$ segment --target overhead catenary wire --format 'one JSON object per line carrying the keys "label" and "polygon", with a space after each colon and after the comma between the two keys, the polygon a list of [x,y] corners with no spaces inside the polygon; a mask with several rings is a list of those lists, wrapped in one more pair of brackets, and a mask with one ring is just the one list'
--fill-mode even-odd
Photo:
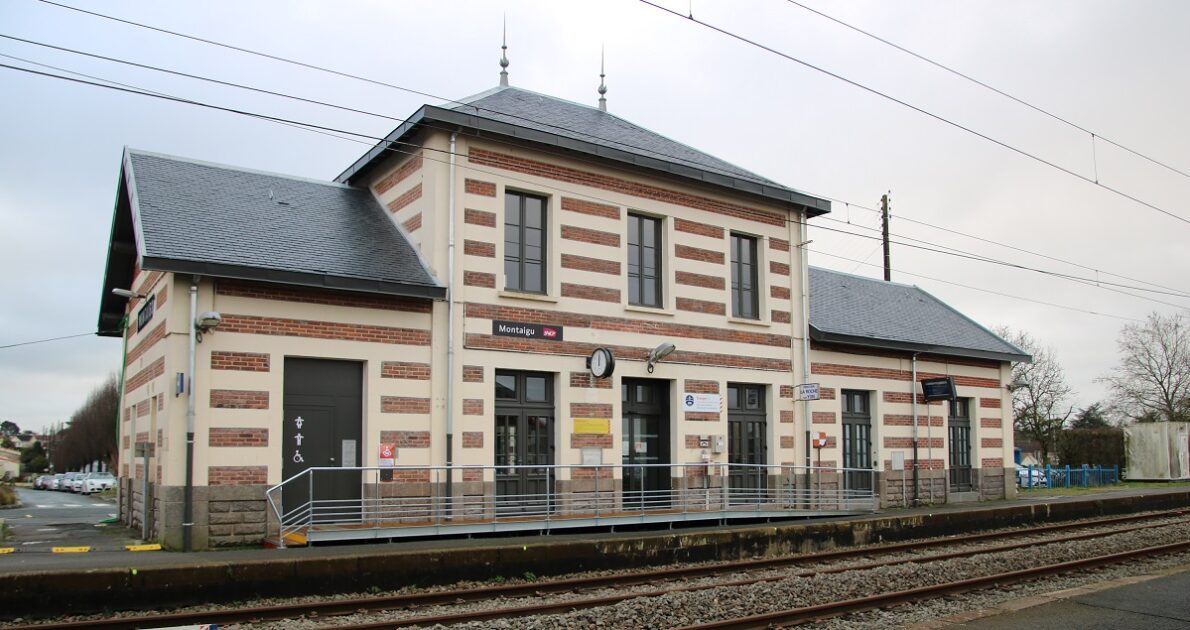
{"label": "overhead catenary wire", "polygon": [[[795,0],[785,0],[789,3],[884,44],[995,93],[1019,104],[1089,135],[1092,141],[1092,151],[1094,151],[1096,139],[1105,142],[1163,168],[1190,179],[1190,173],[1104,136],[1068,119],[976,78],[972,76],[854,25]],[[1096,161],[1096,183],[1098,180]]]}
{"label": "overhead catenary wire", "polygon": [[[82,333],[55,337],[15,343],[3,345],[0,345],[0,350],[45,343],[49,342],[91,336],[97,336],[101,332],[87,332]],[[100,331],[103,332],[119,332],[117,331]]]}
{"label": "overhead catenary wire", "polygon": [[693,17],[687,16],[649,0],[637,0],[642,3],[767,52],[850,85],[854,87],[892,102],[1042,164],[1093,185],[1186,224],[1190,224],[1190,218],[1186,218],[1117,188],[1095,180],[1069,168],[962,124],[879,90],[784,52],[777,49],[724,28]]}
{"label": "overhead catenary wire", "polygon": [[[39,0],[43,3],[126,24],[240,52],[379,85],[407,92],[454,103],[463,102],[406,87],[250,49],[83,9],[49,0]],[[27,43],[137,67],[300,101],[378,117],[402,123],[407,119],[296,96],[288,94],[225,81],[95,54],[5,35],[0,36]],[[1093,271],[1097,277],[1102,272],[1112,276],[1171,291],[1167,295],[1188,296],[1190,293],[1162,285],[1094,268],[990,240],[965,234],[906,217],[899,217],[907,221],[958,234],[1007,248]],[[681,161],[722,174],[752,181],[736,172],[717,169],[700,163],[696,164],[685,158],[589,134],[581,134],[606,142],[610,142],[674,160]],[[541,124],[545,123],[488,108],[477,109]],[[859,204],[817,195],[832,201],[838,201],[874,212],[880,211]],[[1147,290],[1140,287],[1127,287],[1136,290]],[[546,125],[560,129],[558,125]]]}
{"label": "overhead catenary wire", "polygon": [[[198,75],[87,52],[0,33],[0,38],[8,39],[70,53],[168,74],[274,96],[386,119],[401,123],[407,119],[356,108],[347,107],[323,101],[301,97],[282,92],[264,89],[253,86],[230,82]],[[899,238],[906,238],[932,247],[926,247],[900,241],[895,244],[942,253],[949,253],[965,258],[982,260],[987,262],[1069,279],[1080,282],[1092,282],[1096,284],[1186,298],[1190,299],[1190,293],[1173,290],[1158,290],[1088,278],[1083,278],[1054,271],[1038,269],[1017,263],[998,260],[990,257],[972,254],[959,249],[920,239],[916,239],[895,234]],[[58,70],[87,77],[155,95],[160,97],[163,93],[150,91],[134,86],[54,67]],[[316,128],[329,133],[333,131],[376,140],[376,136],[351,132],[299,122],[291,121],[287,124],[293,124]],[[847,203],[876,213],[880,211],[857,204]],[[825,220],[839,222],[843,221],[824,216]],[[408,146],[422,148],[421,146],[409,143],[401,143]],[[1183,306],[1157,301],[1162,304],[1178,307]],[[197,101],[183,99],[185,101],[197,105]],[[856,224],[860,229],[871,229],[864,226]],[[236,113],[247,113],[237,110],[227,110]],[[817,225],[813,227],[821,229],[830,229]],[[277,122],[282,122],[282,119],[273,118]],[[936,247],[950,252],[939,251]],[[835,230],[846,234],[850,232]],[[31,63],[39,63],[26,60],[22,60]],[[177,100],[171,96],[169,100]],[[1142,296],[1132,296],[1148,299]],[[445,152],[438,149],[430,149]]]}
{"label": "overhead catenary wire", "polygon": [[[381,138],[364,133],[356,132],[223,106],[161,93],[150,92],[138,87],[128,87],[127,84],[113,85],[58,75],[1,63],[0,68],[24,72],[44,77],[57,79],[131,94],[144,96],[241,115],[327,134],[333,137],[360,143],[366,142],[344,136],[353,136],[378,142]],[[486,174],[503,176],[514,181],[532,182],[470,165],[460,165],[462,168]],[[875,238],[852,232],[806,223],[810,227],[862,238]],[[577,191],[569,190],[572,194],[590,199],[615,204],[615,200],[600,197]],[[945,254],[958,255],[952,252],[905,243],[897,243],[906,246]],[[415,155],[413,151],[405,151],[386,144],[383,150],[404,155]],[[988,262],[978,256],[968,255],[962,257]],[[788,222],[799,224],[801,221],[787,219]],[[432,161],[446,162],[425,156]],[[1082,311],[1091,314],[1100,314],[1090,311]],[[418,150],[425,150],[421,146],[417,145]],[[443,154],[449,151],[437,150]],[[1081,310],[1074,307],[1068,307],[1074,310]],[[1060,273],[1052,275],[1062,277]]]}

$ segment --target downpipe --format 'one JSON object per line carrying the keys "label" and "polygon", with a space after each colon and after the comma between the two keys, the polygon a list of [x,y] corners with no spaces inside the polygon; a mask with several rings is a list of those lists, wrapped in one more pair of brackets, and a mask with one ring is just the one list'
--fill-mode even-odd
{"label": "downpipe", "polygon": [[193,509],[193,471],[195,408],[195,394],[194,387],[195,381],[197,332],[196,328],[197,312],[197,300],[199,276],[193,276],[189,290],[190,306],[190,314],[188,322],[188,373],[186,429],[184,508],[182,528],[182,545],[184,553],[192,550]]}

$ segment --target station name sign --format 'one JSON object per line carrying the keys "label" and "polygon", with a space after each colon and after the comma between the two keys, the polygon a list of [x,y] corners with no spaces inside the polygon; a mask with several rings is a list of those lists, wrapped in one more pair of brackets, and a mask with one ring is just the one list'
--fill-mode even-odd
{"label": "station name sign", "polygon": [[549,325],[493,320],[492,325],[492,335],[497,336],[506,336],[527,339],[541,339],[549,341],[563,341],[563,327],[559,325]]}

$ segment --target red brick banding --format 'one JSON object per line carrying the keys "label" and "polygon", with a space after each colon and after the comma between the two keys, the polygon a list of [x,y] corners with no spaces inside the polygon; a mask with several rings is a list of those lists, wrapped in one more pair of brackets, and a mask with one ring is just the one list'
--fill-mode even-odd
{"label": "red brick banding", "polygon": [[426,414],[430,413],[431,407],[431,402],[429,398],[398,396],[382,396],[381,401],[382,405],[381,412],[386,413],[411,414]]}
{"label": "red brick banding", "polygon": [[168,298],[169,292],[169,284],[163,286],[157,294],[155,309],[161,309],[166,303]]}
{"label": "red brick banding", "polygon": [[705,394],[716,394],[720,393],[720,382],[713,380],[685,379],[684,384],[684,392]]}
{"label": "red brick banding", "polygon": [[465,181],[465,192],[469,194],[473,194],[481,196],[492,197],[496,197],[496,184],[489,182],[467,178]]}
{"label": "red brick banding", "polygon": [[422,197],[422,185],[420,182],[397,197],[387,205],[390,212],[394,213],[398,212],[418,199]]}
{"label": "red brick banding", "polygon": [[561,197],[561,209],[578,213],[618,220],[620,219],[620,210],[617,206],[565,197]]}
{"label": "red brick banding", "polygon": [[406,232],[412,233],[419,229],[422,225],[422,212],[417,212],[411,217],[403,222],[402,225]]}
{"label": "red brick banding", "polygon": [[[607,347],[621,360],[632,360],[643,361],[652,348],[575,342],[561,342],[493,336],[482,334],[467,334],[465,340],[465,347],[471,349],[514,351],[550,355],[589,356],[596,347]],[[693,352],[678,350],[667,358],[668,362],[720,367],[731,367],[787,372],[793,369],[790,360],[766,358],[746,355]]]}
{"label": "red brick banding", "polygon": [[[848,346],[811,340],[811,349],[826,352],[831,352],[849,355],[877,356],[905,360],[911,360],[914,353],[902,351],[856,346]],[[934,363],[939,363],[944,365],[965,366],[989,369],[995,371],[997,376],[1001,367],[1001,363],[996,361],[922,353],[918,353],[919,364]]]}
{"label": "red brick banding", "polygon": [[790,288],[778,285],[770,285],[770,297],[777,299],[782,299],[789,300],[791,295]]}
{"label": "red brick banding", "polygon": [[156,344],[165,338],[166,330],[166,321],[163,319],[142,338],[133,348],[129,350],[126,356],[126,365],[130,365],[146,353],[151,348]]}
{"label": "red brick banding", "polygon": [[381,364],[381,377],[385,378],[415,380],[429,380],[431,375],[431,367],[428,363],[408,362],[386,361]]}
{"label": "red brick banding", "polygon": [[208,485],[264,485],[267,481],[267,466],[208,466]]}
{"label": "red brick banding", "polygon": [[716,422],[721,421],[721,414],[717,412],[684,412],[684,419],[687,421]]}
{"label": "red brick banding", "polygon": [[269,435],[269,430],[264,428],[217,428],[213,427],[209,429],[208,444],[212,447],[268,447]]}
{"label": "red brick banding", "polygon": [[[216,282],[216,294],[222,296],[244,297],[265,300],[276,300],[293,302],[422,313],[431,313],[432,303],[431,299],[357,293],[246,281],[221,279]],[[221,324],[220,333],[224,330]]]}
{"label": "red brick banding", "polygon": [[679,218],[674,218],[674,229],[677,231],[699,235],[717,239],[722,239],[724,235],[724,231],[721,227],[697,222]]}
{"label": "red brick banding", "polygon": [[709,198],[586,171],[477,148],[470,148],[468,159],[472,165],[493,167],[536,176],[623,193],[646,199],[679,205],[778,227],[785,227],[786,214],[772,214],[744,206]]}
{"label": "red brick banding", "polygon": [[833,388],[824,387],[820,387],[820,400],[832,400],[836,399],[836,390]]}
{"label": "red brick banding", "polygon": [[980,408],[993,408],[997,409],[1001,408],[1001,398],[983,398],[981,397],[979,401]]}
{"label": "red brick banding", "polygon": [[[885,368],[877,368],[825,363],[811,363],[811,370],[812,374],[910,381],[913,375],[911,371]],[[998,388],[1000,384],[998,379],[993,379],[963,376],[954,376],[956,384],[966,386],[990,388]],[[918,379],[942,377],[946,375],[923,372],[917,372]],[[998,405],[998,399],[985,399],[989,400],[996,400]]]}
{"label": "red brick banding", "polygon": [[465,209],[464,216],[464,222],[468,224],[486,227],[496,227],[496,217],[495,213],[472,209]]}
{"label": "red brick banding", "polygon": [[981,448],[1003,448],[1003,442],[1002,438],[994,437],[985,437],[981,439],[980,444]]}
{"label": "red brick banding", "polygon": [[[908,414],[884,414],[882,420],[882,424],[889,426],[912,426],[913,422],[913,416]],[[944,419],[940,416],[928,416],[919,414],[917,419],[919,426],[942,426]]]}
{"label": "red brick banding", "polygon": [[793,436],[787,435],[781,435],[779,440],[780,448],[791,449],[795,447],[795,441]]}
{"label": "red brick banding", "polygon": [[922,394],[912,394],[908,392],[884,391],[882,395],[883,402],[894,403],[903,403],[907,404],[913,402],[915,397],[918,404],[927,404],[927,402]]}
{"label": "red brick banding", "polygon": [[980,428],[991,428],[998,429],[1002,428],[1002,422],[1001,418],[980,418]]}
{"label": "red brick banding", "polygon": [[479,383],[484,383],[484,370],[483,366],[469,365],[464,365],[462,377],[464,382]]}
{"label": "red brick banding", "polygon": [[234,409],[269,409],[269,391],[220,389],[211,389],[210,394],[210,404],[211,408]]}
{"label": "red brick banding", "polygon": [[401,345],[426,346],[430,345],[431,337],[428,330],[327,322],[225,314],[222,323],[218,329],[220,333],[239,333],[355,341]]}
{"label": "red brick banding", "polygon": [[462,471],[462,481],[467,482],[478,482],[483,480],[484,471],[480,468],[464,468]]}
{"label": "red brick banding", "polygon": [[464,242],[464,254],[478,257],[495,258],[495,245],[489,242],[467,239]]}
{"label": "red brick banding", "polygon": [[398,483],[428,483],[431,479],[431,469],[409,469],[397,468],[392,470],[392,477],[391,482]]}
{"label": "red brick banding", "polygon": [[224,370],[258,372],[270,372],[270,355],[266,353],[260,353],[225,351],[211,351],[211,370]]}
{"label": "red brick banding", "polygon": [[726,305],[720,302],[714,302],[689,298],[680,297],[675,299],[675,306],[677,310],[715,315],[726,315]]}
{"label": "red brick banding", "polygon": [[431,445],[431,435],[429,431],[407,431],[400,430],[396,431],[381,431],[381,443],[393,444],[398,448],[429,448]]}
{"label": "red brick banding", "polygon": [[595,378],[588,372],[569,372],[569,381],[570,387],[577,388],[586,388],[611,389],[613,383],[611,378],[599,379]]}
{"label": "red brick banding", "polygon": [[[886,436],[883,441],[884,448],[898,448],[911,449],[913,446],[913,437],[900,437]],[[943,437],[937,437],[929,438],[919,436],[918,441],[918,449],[931,448],[943,448]]]}
{"label": "red brick banding", "polygon": [[577,480],[595,479],[597,477],[601,479],[611,479],[614,471],[611,466],[605,466],[600,468],[594,467],[576,467],[571,470],[571,478]]}
{"label": "red brick banding", "polygon": [[787,399],[794,399],[796,392],[796,387],[789,385],[781,385],[779,388],[779,397]]}
{"label": "red brick banding", "polygon": [[575,226],[565,225],[561,225],[561,239],[611,247],[620,247],[620,238],[619,234]]}
{"label": "red brick banding", "polygon": [[486,288],[495,288],[496,280],[495,274],[491,273],[474,271],[464,271],[464,285]]}
{"label": "red brick banding", "polygon": [[612,303],[620,303],[620,291],[617,289],[613,289],[568,283],[561,283],[561,296],[566,297]]}
{"label": "red brick banding", "polygon": [[724,263],[724,255],[721,251],[716,251],[679,244],[675,246],[674,255],[678,258],[718,264]]}
{"label": "red brick banding", "polygon": [[374,186],[374,193],[378,196],[383,194],[408,177],[422,168],[423,157],[420,152],[408,159],[391,173],[377,182]]}
{"label": "red brick banding", "polygon": [[462,434],[462,448],[483,448],[484,444],[484,433],[481,431],[464,431]]}
{"label": "red brick banding", "polygon": [[771,320],[775,323],[791,323],[791,315],[789,311],[775,309],[771,311]]}
{"label": "red brick banding", "polygon": [[573,254],[561,254],[561,268],[580,270],[618,276],[621,274],[621,266],[619,262],[587,257]]}
{"label": "red brick banding", "polygon": [[790,242],[787,240],[775,238],[769,238],[769,243],[770,249],[777,251],[782,251],[786,252],[790,251]]}
{"label": "red brick banding", "polygon": [[726,287],[725,280],[722,276],[713,276],[681,271],[675,272],[675,283],[683,285],[722,290]]}
{"label": "red brick banding", "polygon": [[158,377],[164,374],[164,357],[159,357],[148,366],[138,372],[127,380],[125,387],[125,395],[133,391],[146,384],[153,379]]}
{"label": "red brick banding", "polygon": [[480,416],[484,415],[484,399],[464,399],[462,402],[462,414],[465,415]]}
{"label": "red brick banding", "polygon": [[796,418],[796,412],[792,410],[781,410],[779,414],[779,423],[794,423]]}
{"label": "red brick banding", "polygon": [[691,434],[686,434],[684,437],[684,444],[685,448],[690,449],[695,449],[702,448],[700,442],[701,435]]}
{"label": "red brick banding", "polygon": [[790,266],[787,264],[774,261],[770,261],[770,272],[772,275],[785,276],[790,276]]}
{"label": "red brick banding", "polygon": [[610,419],[612,416],[612,405],[599,403],[582,403],[572,402],[570,405],[570,416],[580,418],[591,418]]}
{"label": "red brick banding", "polygon": [[983,458],[981,461],[981,467],[986,469],[991,468],[1003,468],[1003,458]]}
{"label": "red brick banding", "polygon": [[606,448],[613,448],[613,436],[609,434],[584,434],[572,433],[570,437],[570,448],[587,448],[591,447]]}
{"label": "red brick banding", "polygon": [[811,419],[811,424],[837,424],[837,414],[834,412],[825,412],[818,411],[812,412]]}

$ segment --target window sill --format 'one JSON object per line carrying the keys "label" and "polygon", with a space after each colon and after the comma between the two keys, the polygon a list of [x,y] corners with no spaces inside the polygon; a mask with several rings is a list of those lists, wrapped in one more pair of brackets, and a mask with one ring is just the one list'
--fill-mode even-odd
{"label": "window sill", "polygon": [[760,327],[771,327],[771,322],[764,320],[752,319],[733,317],[728,317],[728,322],[731,323],[741,324]]}
{"label": "window sill", "polygon": [[557,298],[549,295],[541,294],[528,293],[506,290],[500,290],[497,295],[500,297],[531,301],[554,303],[558,302]]}
{"label": "window sill", "polygon": [[673,317],[675,314],[662,308],[649,307],[637,305],[627,304],[624,307],[625,311],[636,312],[669,317]]}

